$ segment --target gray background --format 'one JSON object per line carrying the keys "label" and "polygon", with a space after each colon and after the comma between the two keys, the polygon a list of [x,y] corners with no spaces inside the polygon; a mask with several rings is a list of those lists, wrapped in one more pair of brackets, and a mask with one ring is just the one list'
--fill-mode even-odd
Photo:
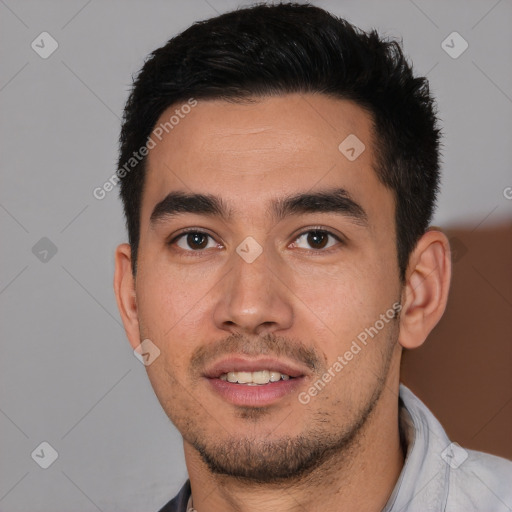
{"label": "gray background", "polygon": [[[148,53],[194,22],[250,2],[219,0],[159,1],[44,1],[0,0],[0,126],[2,185],[0,192],[0,220],[2,229],[0,291],[2,337],[0,367],[0,511],[155,511],[176,493],[186,478],[180,437],[160,408],[141,365],[134,357],[121,326],[112,289],[114,248],[126,239],[117,189],[100,202],[91,193],[115,172],[120,119],[132,75],[139,69]],[[512,69],[509,62],[512,45],[512,1],[353,1],[313,1],[365,29],[374,27],[391,36],[401,36],[418,73],[427,74],[438,102],[445,133],[443,189],[434,223],[443,227],[463,226],[473,229],[511,222],[512,202],[504,196],[504,188],[512,186]],[[57,449],[59,457],[46,471],[37,465],[30,454],[44,440]],[[48,59],[42,59],[30,46],[42,31],[48,31],[60,46]],[[455,60],[441,48],[441,42],[455,30],[469,43],[469,48]],[[49,243],[42,238],[47,237],[57,248],[56,255],[40,253]]]}

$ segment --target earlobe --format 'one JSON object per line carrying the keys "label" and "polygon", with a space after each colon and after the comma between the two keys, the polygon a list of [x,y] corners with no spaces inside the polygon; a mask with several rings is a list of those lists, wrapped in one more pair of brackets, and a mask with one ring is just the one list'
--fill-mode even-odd
{"label": "earlobe", "polygon": [[134,277],[132,273],[131,254],[131,248],[129,244],[122,244],[117,247],[115,254],[114,290],[118,307],[127,336],[133,348],[137,347],[140,343],[139,327],[135,289],[135,284]]}
{"label": "earlobe", "polygon": [[410,257],[402,299],[402,309],[400,319],[400,329],[399,342],[405,348],[411,349],[419,347],[442,317],[446,307],[449,291],[451,275],[451,260],[449,244],[446,235],[437,229],[432,228],[421,237]]}

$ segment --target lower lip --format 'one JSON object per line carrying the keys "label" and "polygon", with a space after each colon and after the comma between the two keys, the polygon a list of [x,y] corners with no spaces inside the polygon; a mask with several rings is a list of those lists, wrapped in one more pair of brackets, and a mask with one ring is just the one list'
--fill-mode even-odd
{"label": "lower lip", "polygon": [[269,405],[286,396],[296,391],[303,381],[303,377],[299,377],[286,380],[282,380],[275,382],[270,382],[264,385],[249,385],[233,383],[216,378],[210,378],[208,380],[213,389],[227,401],[235,405],[241,406],[258,407]]}

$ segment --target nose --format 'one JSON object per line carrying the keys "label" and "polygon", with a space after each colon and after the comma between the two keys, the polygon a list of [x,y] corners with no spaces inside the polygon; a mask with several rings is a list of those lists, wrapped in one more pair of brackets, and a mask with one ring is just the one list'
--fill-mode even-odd
{"label": "nose", "polygon": [[291,328],[293,320],[292,293],[283,282],[284,278],[283,272],[280,273],[277,263],[273,263],[264,250],[254,261],[248,262],[234,252],[230,260],[231,270],[221,282],[213,315],[217,328],[234,333],[241,333],[249,335],[263,335]]}

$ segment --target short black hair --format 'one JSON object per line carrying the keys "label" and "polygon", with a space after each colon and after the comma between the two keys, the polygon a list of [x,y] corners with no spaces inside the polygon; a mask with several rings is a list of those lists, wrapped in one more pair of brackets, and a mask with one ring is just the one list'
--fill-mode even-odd
{"label": "short black hair", "polygon": [[[410,254],[430,224],[439,187],[440,134],[435,105],[426,77],[415,77],[398,41],[380,37],[375,29],[366,32],[318,7],[309,4],[281,3],[277,4],[259,4],[226,13],[194,24],[151,54],[136,78],[125,107],[120,139],[119,169],[126,165],[134,152],[145,146],[161,114],[171,106],[192,99],[221,99],[229,101],[241,101],[293,93],[320,93],[335,98],[351,100],[370,114],[372,120],[376,154],[375,171],[380,181],[394,192],[399,278],[404,281]],[[141,158],[130,172],[123,173],[120,190],[132,253],[133,273],[136,274],[142,196],[144,188],[146,158]]]}

